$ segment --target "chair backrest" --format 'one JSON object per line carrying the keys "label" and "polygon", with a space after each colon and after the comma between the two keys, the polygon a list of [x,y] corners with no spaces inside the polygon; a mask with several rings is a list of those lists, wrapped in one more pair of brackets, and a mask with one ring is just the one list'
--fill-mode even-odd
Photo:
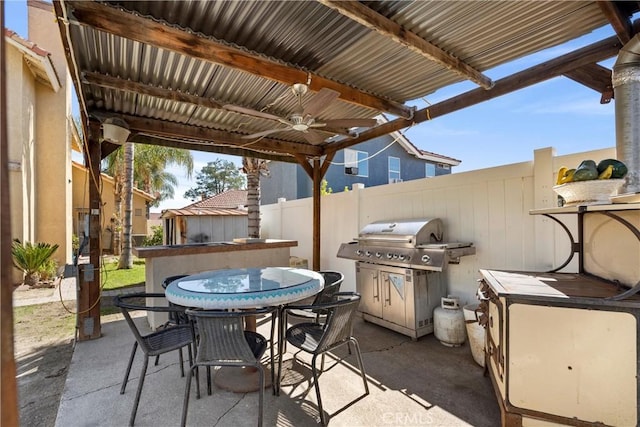
{"label": "chair backrest", "polygon": [[352,329],[352,323],[356,313],[360,300],[360,295],[353,292],[343,292],[334,294],[334,302],[322,305],[322,309],[328,313],[326,322],[324,328],[324,332],[321,338],[316,351],[318,353],[325,351],[347,340],[351,337]]}
{"label": "chair backrest", "polygon": [[153,335],[155,331],[148,334],[143,334],[133,320],[130,314],[131,311],[146,311],[174,313],[183,312],[184,309],[177,306],[155,306],[148,305],[148,301],[153,300],[161,300],[165,303],[167,303],[164,293],[146,293],[135,293],[115,296],[114,301],[114,305],[120,308],[125,319],[142,350],[146,353],[150,352],[149,343],[143,338]]}
{"label": "chair backrest", "polygon": [[233,312],[218,310],[187,309],[186,314],[197,324],[199,339],[196,362],[221,361],[230,363],[239,362],[255,362],[256,358],[245,336],[244,325],[244,317],[273,312],[277,308],[268,308]]}
{"label": "chair backrest", "polygon": [[319,273],[323,276],[324,280],[324,285],[323,290],[318,293],[314,299],[313,305],[320,304],[328,303],[334,300],[334,295],[339,292],[341,286],[344,280],[344,276],[341,272],[335,271],[320,271]]}

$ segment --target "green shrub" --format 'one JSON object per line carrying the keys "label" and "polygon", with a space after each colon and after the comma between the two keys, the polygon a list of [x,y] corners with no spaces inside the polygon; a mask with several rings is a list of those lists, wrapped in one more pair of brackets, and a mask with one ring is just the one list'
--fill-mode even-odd
{"label": "green shrub", "polygon": [[24,284],[31,286],[36,285],[40,278],[42,268],[52,256],[58,248],[57,244],[52,245],[47,243],[41,243],[33,244],[29,242],[22,243],[19,239],[14,239],[12,246],[12,253],[13,261],[16,267],[22,270],[25,274]]}
{"label": "green shrub", "polygon": [[157,246],[163,244],[163,227],[159,226],[151,226],[152,234],[144,238],[142,242],[142,246]]}
{"label": "green shrub", "polygon": [[40,275],[40,280],[51,280],[58,276],[58,261],[54,259],[48,259],[41,267],[38,271]]}

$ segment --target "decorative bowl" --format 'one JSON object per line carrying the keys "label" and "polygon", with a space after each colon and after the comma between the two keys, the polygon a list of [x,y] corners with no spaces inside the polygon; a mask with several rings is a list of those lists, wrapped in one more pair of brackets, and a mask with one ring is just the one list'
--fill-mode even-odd
{"label": "decorative bowl", "polygon": [[611,202],[610,197],[616,195],[618,191],[625,181],[624,179],[605,179],[597,180],[580,181],[572,182],[554,186],[553,189],[558,195],[562,196],[565,202],[563,206],[571,206],[597,204],[605,204]]}

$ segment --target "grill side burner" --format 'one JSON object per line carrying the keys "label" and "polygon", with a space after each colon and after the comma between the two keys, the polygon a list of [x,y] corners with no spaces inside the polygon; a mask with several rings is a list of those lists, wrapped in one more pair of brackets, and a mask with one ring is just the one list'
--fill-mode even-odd
{"label": "grill side burner", "polygon": [[356,260],[356,287],[361,296],[360,310],[365,320],[380,325],[409,336],[414,340],[422,336],[433,332],[433,311],[440,303],[440,298],[447,295],[446,285],[440,272],[450,263],[458,263],[461,256],[475,254],[475,247],[470,243],[446,243],[444,229],[440,218],[381,221],[372,223],[364,227],[354,241],[342,244],[337,252],[338,257]]}

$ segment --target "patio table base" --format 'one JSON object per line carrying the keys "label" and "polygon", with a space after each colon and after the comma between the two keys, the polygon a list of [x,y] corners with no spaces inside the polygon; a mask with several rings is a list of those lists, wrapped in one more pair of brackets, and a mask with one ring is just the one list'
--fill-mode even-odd
{"label": "patio table base", "polygon": [[[259,373],[257,369],[252,367],[230,367],[226,366],[220,368],[216,373],[214,377],[214,384],[221,389],[237,393],[257,392],[259,388]],[[263,365],[264,375],[264,388],[272,387],[271,374],[271,370]]]}

